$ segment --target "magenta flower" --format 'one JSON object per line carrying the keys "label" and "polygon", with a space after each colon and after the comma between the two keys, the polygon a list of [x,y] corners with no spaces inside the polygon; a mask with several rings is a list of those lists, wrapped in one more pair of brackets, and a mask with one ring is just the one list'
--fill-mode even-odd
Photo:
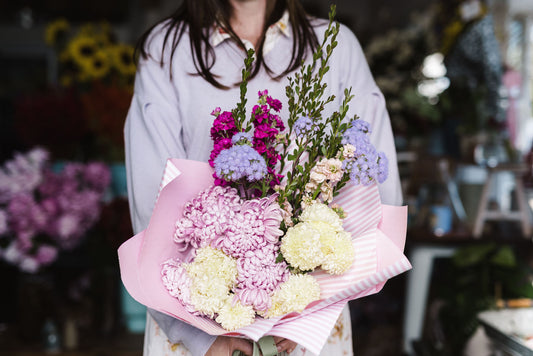
{"label": "magenta flower", "polygon": [[280,101],[269,96],[267,98],[267,102],[271,108],[275,110],[276,112],[280,112],[281,108],[282,110],[282,105]]}
{"label": "magenta flower", "polygon": [[216,117],[211,128],[211,137],[215,143],[224,138],[230,138],[238,131],[235,124],[235,120],[232,113],[227,111],[224,111]]}

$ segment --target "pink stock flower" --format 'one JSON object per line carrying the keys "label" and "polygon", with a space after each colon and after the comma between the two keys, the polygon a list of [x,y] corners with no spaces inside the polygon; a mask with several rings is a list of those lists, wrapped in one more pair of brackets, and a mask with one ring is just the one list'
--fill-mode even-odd
{"label": "pink stock flower", "polygon": [[267,102],[270,106],[273,109],[277,112],[278,112],[282,109],[282,105],[280,101],[276,99],[271,98],[273,97],[268,96],[267,98]]}
{"label": "pink stock flower", "polygon": [[211,128],[211,137],[215,143],[224,138],[230,138],[238,131],[235,124],[235,120],[232,113],[227,111],[224,111],[218,115],[215,119]]}

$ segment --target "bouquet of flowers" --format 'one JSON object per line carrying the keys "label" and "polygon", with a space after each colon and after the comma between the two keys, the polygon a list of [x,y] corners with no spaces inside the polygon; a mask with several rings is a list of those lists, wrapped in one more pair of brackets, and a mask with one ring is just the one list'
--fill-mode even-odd
{"label": "bouquet of flowers", "polygon": [[14,158],[0,167],[0,259],[17,266],[23,271],[33,273],[38,271],[40,267],[48,265],[55,261],[60,251],[72,249],[79,245],[88,229],[94,225],[99,216],[103,195],[110,182],[110,173],[106,165],[95,161],[87,164],[75,163],[67,163],[59,173],[55,172],[49,164],[49,153],[42,149],[36,148],[24,154],[17,153]]}
{"label": "bouquet of flowers", "polygon": [[[387,178],[387,158],[372,145],[369,139],[370,125],[357,117],[346,120],[351,93],[346,89],[340,109],[329,117],[321,116],[324,108],[334,97],[323,98],[326,86],[322,78],[329,68],[327,63],[337,43],[338,24],[334,25],[332,13],[324,41],[313,56],[312,63],[301,67],[287,87],[289,114],[287,127],[278,115],[282,102],[269,96],[267,89],[258,93],[259,99],[248,120],[245,109],[247,82],[253,60],[253,51],[248,52],[240,89],[240,101],[231,112],[216,108],[212,113],[215,117],[211,132],[214,145],[208,164],[172,159],[168,161],[157,202],[148,228],[122,245],[119,252],[123,282],[132,296],[145,305],[181,319],[211,334],[244,335],[255,340],[265,335],[282,335],[302,344],[312,352],[319,353],[343,306],[351,299],[377,292],[386,280],[411,267],[401,252],[406,222],[405,208],[382,207],[376,185]],[[384,268],[378,272],[378,254]]]}

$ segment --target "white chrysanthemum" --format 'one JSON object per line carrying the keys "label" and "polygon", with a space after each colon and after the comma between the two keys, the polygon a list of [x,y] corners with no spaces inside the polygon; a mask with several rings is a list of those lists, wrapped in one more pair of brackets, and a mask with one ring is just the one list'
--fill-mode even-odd
{"label": "white chrysanthemum", "polygon": [[291,274],[288,280],[281,285],[280,288],[275,291],[272,297],[272,305],[271,307],[264,316],[268,318],[277,317],[292,312],[302,312],[308,304],[320,298],[320,287],[319,285],[313,276],[306,274]]}
{"label": "white chrysanthemum", "polygon": [[237,261],[221,252],[209,246],[197,250],[197,254],[193,262],[184,266],[191,280],[190,291],[190,300],[192,305],[200,312],[212,318],[220,309],[228,297],[230,289],[235,285],[237,274]]}
{"label": "white chrysanthemum", "polygon": [[233,304],[232,299],[234,298],[228,297],[221,308],[218,313],[218,315],[215,320],[226,330],[233,331],[238,329],[249,325],[253,323],[255,319],[255,312],[252,306],[246,306],[237,301]]}
{"label": "white chrysanthemum", "polygon": [[312,228],[312,226],[306,223],[300,223],[288,229],[285,235],[282,239],[280,249],[286,261],[293,267],[304,271],[307,270],[312,270],[318,266],[323,262],[324,256],[320,248],[320,242],[319,244],[320,235],[318,231]]}
{"label": "white chrysanthemum", "polygon": [[325,271],[331,274],[341,274],[347,271],[351,266],[354,260],[355,252],[352,244],[351,235],[347,232],[343,231],[338,233],[328,234],[321,234],[320,242],[322,251],[325,257],[324,261],[321,266]]}
{"label": "white chrysanthemum", "polygon": [[308,222],[312,222],[318,221],[326,223],[330,225],[334,230],[339,231],[343,231],[342,225],[342,221],[339,217],[337,213],[325,204],[317,202],[309,206],[304,209],[300,216],[300,221]]}

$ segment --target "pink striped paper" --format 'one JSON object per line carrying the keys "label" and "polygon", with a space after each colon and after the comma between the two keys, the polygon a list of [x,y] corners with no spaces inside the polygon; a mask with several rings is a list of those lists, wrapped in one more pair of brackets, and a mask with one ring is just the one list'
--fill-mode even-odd
{"label": "pink striped paper", "polygon": [[292,313],[282,318],[266,319],[258,317],[254,323],[235,332],[229,333],[210,319],[189,314],[178,300],[170,296],[162,284],[160,275],[161,263],[172,257],[187,260],[189,256],[178,252],[172,238],[174,231],[174,223],[180,217],[183,205],[200,191],[212,185],[212,170],[208,164],[192,161],[171,159],[167,163],[162,179],[160,192],[148,228],[124,243],[119,249],[119,257],[122,279],[129,293],[140,303],[185,321],[211,335],[240,335],[256,340],[265,335],[277,335],[289,338],[316,354],[320,352],[343,307],[348,301],[378,292],[387,280],[412,268],[403,253],[406,230],[406,208],[381,205],[377,186],[363,187],[346,186],[334,201],[345,209],[347,216],[344,222],[344,229],[352,234],[355,253],[354,262],[348,272],[338,276],[329,275],[320,270],[313,273],[321,287],[321,300],[312,303],[301,313]]}

